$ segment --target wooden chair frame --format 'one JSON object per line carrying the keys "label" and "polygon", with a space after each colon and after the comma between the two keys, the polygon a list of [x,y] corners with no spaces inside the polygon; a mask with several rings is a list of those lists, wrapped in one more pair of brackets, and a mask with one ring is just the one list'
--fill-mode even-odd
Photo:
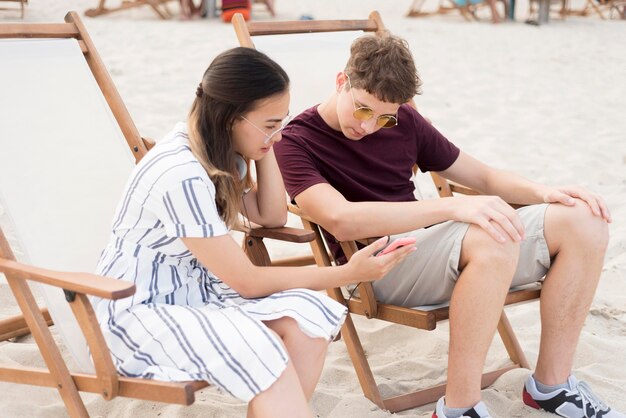
{"label": "wooden chair frame", "polygon": [[[437,10],[430,12],[426,12],[422,11],[422,7],[427,0],[414,0],[406,14],[407,17],[421,17],[442,14],[446,14],[458,11],[465,20],[469,22],[479,20],[477,13],[478,9],[485,6],[490,6],[492,17],[492,23],[497,23],[502,20],[496,8],[497,0],[484,0],[483,2],[475,4],[470,4],[469,0],[464,6],[459,5],[453,0],[439,0],[439,4]],[[503,0],[503,2],[505,9],[505,19],[509,14],[507,1]]]}
{"label": "wooden chair frame", "polygon": [[106,4],[107,0],[98,0],[98,5],[94,8],[87,9],[84,13],[89,17],[96,17],[123,10],[149,5],[161,19],[169,19],[174,15],[168,10],[166,3],[172,0],[122,0],[122,2],[119,6],[113,7],[107,7]]}
{"label": "wooden chair frame", "polygon": [[[328,295],[348,307],[350,312],[343,326],[341,333],[352,361],[364,395],[382,409],[397,412],[434,402],[445,393],[445,383],[440,385],[410,393],[385,399],[381,394],[361,343],[351,315],[356,314],[426,330],[434,330],[438,321],[448,319],[448,307],[431,310],[410,309],[400,306],[377,303],[371,283],[361,283],[359,296],[346,300],[341,288],[327,289]],[[285,22],[245,22],[241,16],[234,15],[233,23],[240,45],[246,47],[255,48],[251,36],[320,32],[345,31],[358,31],[379,33],[385,29],[379,14],[373,11],[366,20],[299,21]],[[504,310],[497,328],[511,361],[509,365],[484,374],[482,380],[482,388],[489,386],[502,374],[515,368],[529,368],[529,364],[513,331]],[[330,255],[322,234],[322,228],[311,218],[295,205],[290,205],[290,211],[300,217],[305,228],[315,234],[314,240],[310,242],[314,260],[318,266],[331,266],[336,264]],[[430,173],[441,197],[450,196],[454,193],[477,194],[474,190],[447,181],[435,173]],[[505,300],[507,305],[539,298],[541,289],[539,285],[533,288],[510,292]],[[358,249],[355,241],[340,243],[348,258]]]}
{"label": "wooden chair frame", "polygon": [[[56,388],[60,394],[70,417],[89,417],[88,412],[78,392],[100,393],[106,401],[120,396],[152,401],[189,405],[194,403],[194,392],[208,385],[206,381],[178,382],[168,382],[120,376],[115,368],[92,307],[88,299],[88,295],[115,300],[130,296],[135,292],[134,284],[92,274],[63,272],[43,269],[17,262],[3,231],[0,228],[0,271],[5,277],[22,313],[16,316],[0,320],[0,342],[31,333],[48,368],[0,365],[0,381]],[[152,141],[141,137],[77,12],[70,12],[65,17],[65,23],[53,24],[0,24],[0,38],[73,38],[77,40],[86,61],[114,116],[136,160],[140,160],[152,145]],[[93,359],[95,374],[70,372],[48,327],[52,322],[48,310],[39,308],[28,285],[29,281],[51,285],[62,289],[86,339]],[[245,230],[246,236],[244,247],[248,255],[260,264],[269,259],[262,238],[286,239],[292,242],[307,242],[314,238],[311,232],[289,228],[261,229]]]}
{"label": "wooden chair frame", "polygon": [[619,19],[626,19],[626,1],[622,0],[586,0],[585,6],[579,10],[567,10],[567,14],[571,15],[586,16],[590,15],[592,12],[598,15],[603,20],[612,18],[614,9],[617,13]]}

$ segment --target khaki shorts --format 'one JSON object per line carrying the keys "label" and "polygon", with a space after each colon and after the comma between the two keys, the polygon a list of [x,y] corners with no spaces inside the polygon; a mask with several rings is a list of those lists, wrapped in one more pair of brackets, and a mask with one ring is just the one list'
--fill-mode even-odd
{"label": "khaki shorts", "polygon": [[[455,283],[460,273],[458,269],[462,243],[470,224],[452,221],[448,221],[431,227],[393,236],[393,237],[412,236],[417,238],[416,246],[417,250],[386,276],[373,284],[377,299],[381,302],[410,307],[443,303],[450,300]],[[544,277],[550,265],[550,257],[544,234],[544,218],[547,204],[522,207],[517,211],[525,226],[526,238],[521,244],[519,261],[512,283],[513,287],[535,282]]]}

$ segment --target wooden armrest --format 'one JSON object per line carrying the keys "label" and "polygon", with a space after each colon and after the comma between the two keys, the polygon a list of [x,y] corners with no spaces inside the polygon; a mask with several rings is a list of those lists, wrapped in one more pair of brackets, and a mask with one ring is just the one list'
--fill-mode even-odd
{"label": "wooden armrest", "polygon": [[253,228],[248,230],[248,235],[259,238],[268,238],[297,243],[304,243],[313,241],[316,235],[311,231],[307,231],[303,229],[290,227],[281,227],[279,228]]}
{"label": "wooden armrest", "polygon": [[279,240],[289,242],[300,243],[304,243],[313,241],[315,236],[313,232],[299,228],[287,227],[268,228],[262,227],[254,227],[250,228],[244,226],[234,229],[256,238],[266,238]]}
{"label": "wooden armrest", "polygon": [[450,188],[453,193],[458,193],[466,195],[477,195],[481,194],[478,191],[454,182],[449,182],[449,184]]}
{"label": "wooden armrest", "polygon": [[66,272],[61,272],[39,268],[24,264],[11,260],[0,258],[0,272],[20,278],[54,286],[73,292],[96,296],[113,300],[124,298],[129,296],[135,293],[135,284],[123,281],[109,278],[88,273]]}

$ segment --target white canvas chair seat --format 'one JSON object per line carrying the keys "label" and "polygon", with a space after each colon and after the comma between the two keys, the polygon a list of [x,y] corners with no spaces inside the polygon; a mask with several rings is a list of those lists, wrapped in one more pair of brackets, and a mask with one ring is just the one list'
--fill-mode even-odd
{"label": "white canvas chair seat", "polygon": [[[134,164],[123,136],[89,68],[75,39],[54,39],[50,40],[0,40],[0,78],[1,82],[0,113],[6,117],[1,125],[0,146],[0,204],[15,234],[13,238],[23,253],[19,261],[60,271],[94,271],[101,250],[108,240],[110,225],[117,201]],[[94,372],[85,341],[61,289],[42,285],[48,308],[55,323],[64,325],[58,329],[82,372]]]}
{"label": "white canvas chair seat", "polygon": [[[114,211],[134,164],[147,150],[78,15],[72,11],[61,24],[0,24],[0,188],[0,272],[4,274],[23,315],[0,320],[0,341],[31,332],[47,368],[0,364],[0,381],[57,388],[71,417],[87,417],[88,413],[78,391],[100,393],[106,400],[121,396],[155,401],[185,404],[193,404],[195,391],[205,386],[207,382],[167,382],[118,376],[87,295],[115,299],[130,296],[134,291],[134,284],[86,273],[64,273],[80,271],[94,272],[101,250],[107,243]],[[38,283],[52,284],[56,286],[42,286],[46,303],[58,332],[73,359],[64,358],[47,326],[50,322],[40,310],[29,287]]]}

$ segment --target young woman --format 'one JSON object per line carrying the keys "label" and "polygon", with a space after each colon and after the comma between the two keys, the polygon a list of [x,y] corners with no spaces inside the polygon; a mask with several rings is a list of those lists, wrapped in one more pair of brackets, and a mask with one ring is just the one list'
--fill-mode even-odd
{"label": "young woman", "polygon": [[[240,211],[252,222],[271,227],[284,225],[287,216],[285,193],[271,145],[281,140],[281,131],[289,118],[289,81],[285,72],[265,55],[252,49],[236,48],[218,55],[205,73],[192,106],[187,124],[180,124],[145,156],[134,170],[113,220],[111,241],[104,250],[97,269],[100,274],[136,283],[136,295],[120,301],[94,300],[94,306],[118,370],[125,375],[167,380],[205,380],[249,404],[248,417],[310,417],[308,404],[321,372],[327,346],[339,330],[346,315],[344,307],[315,290],[381,278],[412,250],[409,246],[375,258],[370,255],[385,245],[385,238],[358,252],[347,265],[331,268],[257,267],[252,264],[228,232],[239,220]],[[254,160],[257,181],[254,185],[246,169],[248,160]]]}

